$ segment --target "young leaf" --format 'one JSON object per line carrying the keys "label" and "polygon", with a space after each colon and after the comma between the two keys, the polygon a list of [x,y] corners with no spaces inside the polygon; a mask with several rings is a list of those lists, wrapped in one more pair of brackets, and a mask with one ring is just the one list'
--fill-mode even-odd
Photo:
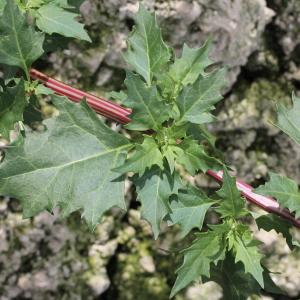
{"label": "young leaf", "polygon": [[171,203],[171,207],[172,211],[170,214],[170,219],[173,224],[181,224],[181,233],[182,237],[186,236],[193,228],[197,228],[200,230],[202,229],[204,218],[208,210],[215,202],[209,198],[203,193],[199,190],[190,186],[187,190],[183,190],[178,193],[178,197],[174,199]]}
{"label": "young leaf", "polygon": [[235,235],[233,247],[236,253],[235,260],[236,263],[240,261],[244,264],[245,272],[251,274],[256,280],[262,288],[264,288],[263,269],[260,263],[262,256],[258,251],[258,247],[257,249],[258,242],[252,239],[251,234],[243,225],[242,227],[242,231]]}
{"label": "young leaf", "polygon": [[300,117],[299,119],[300,113],[300,98],[296,97],[293,93],[292,99],[293,103],[293,107],[290,109],[286,108],[283,104],[279,104],[277,108],[278,112],[278,122],[277,126],[283,131],[290,136],[293,140],[299,144],[300,144]]}
{"label": "young leaf", "polygon": [[32,63],[42,55],[44,51],[43,50],[44,34],[35,32],[33,28],[27,25],[25,16],[20,11],[18,7],[15,3],[15,1],[8,0],[4,10],[3,15],[0,20],[0,63],[6,64],[12,66],[16,66],[22,68],[29,78],[28,70]]}
{"label": "young leaf", "polygon": [[179,96],[177,101],[180,112],[180,118],[177,122],[180,124],[185,122],[189,122],[197,124],[202,124],[206,122],[211,120],[211,117],[208,117],[208,113],[213,109],[215,104],[222,99],[221,93],[220,93],[226,82],[225,79],[225,69],[221,69],[213,72],[204,77],[200,76],[198,80],[194,84],[184,87],[182,91]]}
{"label": "young leaf", "polygon": [[208,169],[213,168],[211,169],[220,168],[223,164],[215,158],[209,156],[205,151],[204,147],[193,140],[189,139],[185,139],[178,147],[174,148],[174,152],[175,152],[177,156],[176,161],[179,164],[183,165],[186,169],[191,175],[195,175],[197,171],[201,170],[202,172],[206,172]]}
{"label": "young leaf", "polygon": [[156,165],[163,169],[163,157],[159,149],[157,144],[153,138],[149,136],[146,136],[142,144],[136,146],[135,151],[132,156],[129,157],[124,164],[123,164],[113,170],[122,173],[132,172],[137,173],[140,175],[143,175],[147,168],[151,169],[151,166]]}
{"label": "young leaf", "polygon": [[128,129],[133,130],[139,130],[141,131],[151,129],[159,130],[162,126],[160,125],[165,121],[169,119],[169,111],[170,109],[166,103],[161,98],[155,86],[147,87],[143,81],[139,76],[134,74],[130,72],[127,72],[125,83],[128,90],[128,98],[124,101],[124,105],[128,107],[134,109],[131,115],[132,121],[127,127]]}
{"label": "young leaf", "polygon": [[286,177],[270,172],[270,181],[261,186],[256,189],[256,192],[263,195],[275,197],[280,204],[284,207],[288,208],[291,212],[295,212],[296,218],[300,217],[300,194],[298,188],[298,186],[296,182]]}
{"label": "young leaf", "polygon": [[161,31],[157,24],[156,17],[149,12],[140,4],[138,12],[135,19],[136,26],[130,37],[128,39],[128,49],[124,56],[127,63],[139,74],[143,77],[150,87],[154,74],[160,71],[162,66],[166,64],[169,60],[171,55],[169,49],[162,39]]}
{"label": "young leaf", "polygon": [[0,194],[13,196],[22,202],[24,218],[31,217],[44,210],[52,211],[54,207],[59,206],[63,215],[65,216],[81,208],[83,216],[91,227],[95,227],[104,212],[115,206],[126,209],[124,198],[124,184],[117,173],[110,170],[124,161],[127,150],[130,145],[127,139],[108,128],[89,107],[83,100],[80,104],[75,104],[66,99],[53,95],[53,102],[60,112],[59,117],[45,121],[47,129],[44,133],[29,133],[23,145],[16,147],[8,148],[5,159],[0,168]]}
{"label": "young leaf", "polygon": [[197,234],[197,238],[193,242],[191,246],[183,251],[184,255],[184,260],[182,265],[176,272],[178,275],[175,283],[172,289],[170,297],[172,297],[177,293],[184,288],[190,283],[195,280],[199,279],[203,276],[209,277],[210,273],[210,266],[212,262],[216,264],[219,260],[223,260],[225,257],[226,245],[224,239],[224,234],[228,232],[228,227],[225,225],[219,225],[211,228],[215,228],[217,230],[212,230],[202,233]]}
{"label": "young leaf", "polygon": [[220,203],[220,206],[215,210],[221,214],[223,218],[227,217],[231,217],[235,219],[245,215],[247,212],[245,209],[245,201],[241,197],[240,193],[236,186],[236,180],[234,177],[230,177],[226,168],[224,168],[223,183],[222,188],[217,191],[217,195],[223,199]]}
{"label": "young leaf", "polygon": [[13,130],[15,123],[19,121],[23,121],[23,114],[24,110],[28,103],[26,99],[25,92],[24,81],[20,80],[18,84],[14,87],[8,87],[4,92],[0,92],[0,133],[4,138],[9,139],[10,130]]}
{"label": "young leaf", "polygon": [[281,233],[284,238],[285,238],[288,245],[291,250],[293,250],[294,246],[293,242],[293,238],[290,232],[290,230],[292,227],[292,225],[281,218],[273,214],[268,214],[258,217],[256,220],[257,225],[259,229],[265,229],[263,230],[270,232],[268,231],[274,230],[278,233]]}
{"label": "young leaf", "polygon": [[84,29],[84,25],[75,20],[78,15],[70,12],[64,9],[63,8],[52,3],[41,6],[36,13],[36,23],[39,29],[49,34],[57,33],[62,35],[66,37],[71,37],[91,42],[90,38]]}
{"label": "young leaf", "polygon": [[158,167],[154,167],[149,171],[148,171],[140,178],[133,179],[137,189],[138,199],[142,205],[141,209],[142,217],[146,220],[151,224],[152,229],[155,239],[158,237],[160,230],[160,226],[162,221],[167,214],[171,211],[169,203],[169,197],[173,194],[177,193],[175,184],[173,176],[169,173],[158,168]]}
{"label": "young leaf", "polygon": [[212,61],[209,59],[208,55],[211,49],[211,40],[209,40],[200,48],[190,48],[185,44],[184,44],[181,58],[176,58],[174,64],[170,68],[168,75],[176,82],[174,83],[179,83],[184,86],[194,83],[200,75],[205,76],[205,71],[204,73],[205,68],[211,65]]}

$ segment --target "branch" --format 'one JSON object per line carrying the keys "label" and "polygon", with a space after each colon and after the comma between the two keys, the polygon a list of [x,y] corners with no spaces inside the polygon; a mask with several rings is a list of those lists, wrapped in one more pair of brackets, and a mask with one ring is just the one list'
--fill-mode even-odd
{"label": "branch", "polygon": [[101,115],[121,123],[124,124],[128,123],[132,120],[128,117],[131,113],[131,110],[122,107],[112,102],[100,97],[95,96],[72,87],[65,84],[57,80],[53,79],[42,73],[34,69],[30,69],[30,75],[32,79],[37,80],[41,82],[47,87],[51,89],[56,93],[67,97],[71,100],[75,102],[80,102],[84,98],[85,98],[90,107],[94,109],[98,113]]}
{"label": "branch", "polygon": [[[106,117],[123,124],[127,124],[132,120],[128,117],[131,113],[131,110],[123,107],[103,98],[92,95],[79,90],[65,84],[57,80],[53,79],[42,73],[34,69],[30,69],[30,75],[33,80],[38,80],[56,93],[67,97],[74,102],[80,102],[83,98],[87,98],[87,103],[99,114]],[[300,228],[300,219],[295,219],[294,215],[292,214],[286,209],[281,208],[276,200],[270,197],[259,195],[253,192],[253,188],[239,179],[237,179],[237,187],[241,193],[249,202],[258,206],[267,212],[275,214],[291,222],[295,227]],[[222,171],[216,172],[208,169],[207,174],[221,184],[223,180],[223,175]]]}

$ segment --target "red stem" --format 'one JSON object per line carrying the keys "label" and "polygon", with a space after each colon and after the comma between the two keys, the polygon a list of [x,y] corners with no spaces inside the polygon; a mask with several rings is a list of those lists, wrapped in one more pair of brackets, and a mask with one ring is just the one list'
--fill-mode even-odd
{"label": "red stem", "polygon": [[83,92],[75,88],[69,86],[57,80],[53,79],[42,73],[34,69],[30,69],[30,75],[32,79],[38,80],[44,84],[47,87],[51,89],[56,93],[67,97],[71,100],[75,102],[80,102],[84,97],[87,99],[87,103],[98,113],[104,116],[119,122],[123,124],[127,124],[131,121],[128,115],[130,115],[131,111],[105,99],[100,97],[97,97],[88,93]]}
{"label": "red stem", "polygon": [[[68,97],[71,100],[75,102],[80,102],[84,97],[87,99],[87,103],[99,114],[126,125],[132,120],[128,117],[131,113],[131,110],[123,107],[108,100],[89,94],[67,85],[57,80],[53,79],[42,73],[34,69],[30,69],[30,75],[32,79],[38,80],[58,94]],[[300,220],[295,218],[287,209],[282,209],[277,202],[273,198],[255,194],[252,187],[241,180],[237,179],[237,187],[241,192],[241,193],[249,202],[258,206],[269,213],[273,213],[291,222],[295,227],[300,228]],[[207,174],[221,184],[223,180],[223,171],[215,172],[208,169]]]}
{"label": "red stem", "polygon": [[[260,195],[253,192],[253,187],[239,179],[238,178],[236,183],[238,189],[241,193],[249,202],[258,206],[267,212],[275,214],[291,222],[295,227],[300,228],[300,219],[295,219],[294,215],[292,214],[286,209],[281,208],[276,200],[270,197]],[[223,180],[223,171],[215,172],[211,170],[207,170],[207,174],[221,184]]]}

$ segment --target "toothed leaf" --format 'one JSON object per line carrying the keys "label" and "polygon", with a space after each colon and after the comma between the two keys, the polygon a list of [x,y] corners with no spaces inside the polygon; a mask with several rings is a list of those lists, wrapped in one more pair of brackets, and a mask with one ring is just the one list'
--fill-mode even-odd
{"label": "toothed leaf", "polygon": [[75,19],[78,15],[68,11],[61,7],[52,3],[44,5],[39,8],[36,13],[36,23],[39,28],[43,31],[49,34],[57,33],[67,37],[75,38],[91,42],[91,40],[87,33],[84,29],[84,25],[80,23]]}
{"label": "toothed leaf", "polygon": [[223,218],[227,217],[238,218],[244,216],[247,212],[245,209],[245,201],[241,197],[240,193],[236,186],[236,179],[230,176],[226,168],[225,167],[223,178],[223,184],[221,189],[217,191],[217,196],[221,197],[220,206],[216,210],[221,214]]}
{"label": "toothed leaf", "polygon": [[162,123],[169,119],[169,112],[170,108],[162,99],[156,87],[155,86],[147,87],[143,81],[139,76],[134,74],[128,71],[125,82],[128,92],[128,98],[124,101],[124,105],[132,109],[133,111],[131,115],[132,121],[127,127],[128,129],[133,130],[141,130],[153,129],[158,130],[162,128]]}
{"label": "toothed leaf", "polygon": [[270,181],[256,189],[256,192],[263,195],[275,197],[278,202],[284,207],[289,209],[291,212],[295,212],[297,219],[300,215],[300,195],[298,187],[298,184],[294,181],[284,176],[273,173],[270,172]]}
{"label": "toothed leaf", "polygon": [[186,122],[189,122],[197,124],[202,124],[206,122],[210,122],[212,118],[208,113],[214,108],[214,104],[215,104],[222,99],[221,90],[225,84],[225,69],[221,69],[210,74],[204,77],[200,76],[198,80],[194,84],[184,87],[177,100],[178,105],[180,112],[180,117],[178,121],[179,124]]}
{"label": "toothed leaf", "polygon": [[200,75],[204,76],[205,74],[204,70],[213,63],[208,56],[210,51],[211,45],[211,41],[209,40],[200,48],[191,48],[184,44],[182,54],[180,58],[176,58],[174,64],[170,68],[168,75],[172,78],[175,83],[179,83],[184,86],[194,83]]}
{"label": "toothed leaf", "polygon": [[159,167],[154,167],[149,171],[148,171],[141,177],[134,180],[137,190],[138,197],[137,198],[141,203],[142,207],[141,208],[142,217],[146,220],[151,224],[152,229],[155,239],[158,237],[160,230],[161,222],[165,217],[171,210],[169,203],[169,197],[173,194],[177,194],[177,186],[173,176],[169,173],[158,168]]}
{"label": "toothed leaf", "polygon": [[21,68],[27,73],[32,63],[40,57],[43,53],[44,34],[35,31],[33,27],[27,25],[25,16],[21,12],[15,2],[16,1],[8,0],[0,20],[0,63]]}
{"label": "toothed leaf", "polygon": [[216,264],[219,260],[223,260],[225,257],[225,253],[226,245],[224,239],[224,234],[228,231],[228,227],[223,225],[214,226],[216,230],[212,230],[202,233],[197,234],[197,238],[193,242],[191,246],[183,251],[184,256],[184,260],[182,265],[176,272],[178,275],[175,283],[172,289],[170,297],[174,297],[173,296],[192,282],[201,278],[201,276],[210,277],[210,267],[212,263]]}
{"label": "toothed leaf", "polygon": [[0,165],[0,194],[13,196],[22,202],[24,218],[29,218],[44,210],[52,211],[54,207],[59,206],[63,215],[65,216],[77,210],[81,210],[84,218],[91,227],[95,227],[105,212],[115,206],[125,209],[124,194],[124,182],[118,173],[111,171],[112,168],[122,163],[129,146],[127,139],[108,128],[88,106],[83,100],[80,104],[73,104],[69,100],[53,95],[53,100],[60,113],[58,117],[46,120],[45,123],[47,130],[41,133],[28,133],[24,143],[19,146],[9,148],[6,153],[4,162]]}
{"label": "toothed leaf", "polygon": [[183,190],[178,193],[178,197],[174,199],[171,203],[171,207],[172,211],[170,214],[170,219],[173,224],[179,224],[181,227],[181,236],[183,237],[187,235],[193,228],[197,228],[201,231],[204,220],[206,214],[208,210],[215,202],[209,198],[203,193],[199,190],[191,187],[187,190]]}
{"label": "toothed leaf", "polygon": [[277,126],[283,131],[290,136],[293,140],[299,144],[300,144],[300,117],[299,119],[300,113],[300,98],[297,97],[293,94],[292,100],[293,104],[292,108],[286,108],[283,104],[279,104],[277,108],[278,112],[278,121]]}
{"label": "toothed leaf", "polygon": [[124,164],[114,169],[116,171],[122,173],[133,172],[142,175],[148,167],[150,169],[154,165],[156,165],[163,169],[163,157],[155,141],[152,137],[145,137],[145,138],[142,144],[136,146],[133,154],[126,160]]}
{"label": "toothed leaf", "polygon": [[135,27],[127,42],[128,46],[128,49],[124,56],[127,63],[139,74],[143,77],[148,85],[152,83],[153,76],[161,70],[162,66],[166,64],[169,60],[171,55],[168,46],[163,42],[161,31],[157,24],[156,17],[148,11],[140,4],[138,13],[135,18]]}
{"label": "toothed leaf", "polygon": [[14,129],[15,123],[19,121],[23,121],[23,114],[24,110],[28,103],[26,98],[25,93],[24,81],[22,80],[14,87],[10,87],[6,88],[4,92],[0,92],[0,133],[4,138],[9,139],[9,135],[10,131]]}

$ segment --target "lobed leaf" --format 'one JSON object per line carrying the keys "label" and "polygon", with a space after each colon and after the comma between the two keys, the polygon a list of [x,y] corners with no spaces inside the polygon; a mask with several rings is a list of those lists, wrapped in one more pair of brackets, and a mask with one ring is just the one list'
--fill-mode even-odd
{"label": "lobed leaf", "polygon": [[240,261],[244,264],[245,272],[251,274],[256,280],[262,288],[264,288],[263,269],[260,262],[263,255],[258,252],[257,241],[253,240],[250,232],[246,229],[242,229],[246,231],[235,235],[234,240],[233,247],[236,253],[235,260],[236,263]]}
{"label": "lobed leaf", "polygon": [[245,209],[245,202],[242,198],[240,192],[236,186],[236,179],[230,176],[226,168],[224,168],[223,183],[222,188],[217,191],[217,195],[223,199],[220,203],[220,206],[215,210],[221,214],[222,218],[230,217],[235,219],[245,215],[247,212]]}
{"label": "lobed leaf", "polygon": [[26,140],[22,144],[8,149],[4,161],[0,166],[0,194],[13,196],[22,202],[24,218],[29,218],[44,210],[50,211],[58,205],[61,209],[61,213],[65,216],[77,210],[82,210],[82,215],[91,227],[95,227],[105,212],[115,206],[126,209],[124,198],[124,179],[110,169],[124,162],[127,150],[130,146],[127,139],[108,128],[89,107],[83,100],[80,104],[75,104],[66,99],[53,95],[53,102],[60,112],[59,117],[45,121],[47,129],[44,133],[28,133]]}
{"label": "lobed leaf", "polygon": [[63,8],[64,7],[59,6],[54,3],[50,3],[40,7],[35,14],[36,18],[36,23],[39,29],[49,34],[57,33],[67,37],[75,38],[91,42],[90,38],[84,29],[84,24],[79,23],[75,18],[79,15],[68,11]]}
{"label": "lobed leaf", "polygon": [[128,129],[133,130],[137,130],[141,131],[151,129],[158,131],[162,128],[162,123],[169,119],[169,112],[170,108],[162,99],[156,87],[156,86],[147,87],[143,81],[140,76],[136,75],[131,72],[127,72],[125,83],[128,91],[128,98],[124,101],[124,105],[132,109],[133,111],[131,115],[132,121],[127,127]]}
{"label": "lobed leaf", "polygon": [[14,129],[15,123],[19,121],[23,121],[23,113],[25,108],[28,104],[25,94],[24,80],[20,80],[16,86],[12,87],[7,87],[5,91],[0,92],[0,133],[4,138],[9,139],[9,135],[10,131]]}
{"label": "lobed leaf", "polygon": [[292,224],[291,224],[279,217],[273,214],[268,214],[259,217],[256,219],[256,223],[259,229],[265,229],[263,230],[270,232],[268,231],[275,230],[277,233],[281,233],[284,238],[285,238],[288,245],[291,250],[294,248],[294,244],[292,234],[291,236],[290,229],[292,228]]}
{"label": "lobed leaf", "polygon": [[208,66],[212,64],[212,62],[208,56],[211,49],[211,40],[209,40],[200,48],[191,48],[184,44],[182,54],[180,58],[175,58],[174,64],[170,68],[168,75],[172,78],[175,83],[179,83],[184,86],[187,86],[188,84],[192,84],[197,80],[200,75],[205,76],[205,70]]}
{"label": "lobed leaf", "polygon": [[167,64],[171,56],[170,50],[163,40],[160,28],[158,26],[155,15],[146,10],[142,4],[140,4],[138,13],[135,18],[135,27],[127,41],[128,49],[124,56],[127,63],[139,74],[144,78],[148,86],[150,86],[154,75],[160,72],[163,65]]}
{"label": "lobed leaf", "polygon": [[150,136],[146,136],[142,144],[138,144],[135,148],[134,153],[126,160],[124,164],[114,169],[116,171],[121,173],[134,172],[142,176],[148,167],[150,169],[154,165],[160,166],[160,169],[164,169],[163,162],[163,157],[154,139]]}
{"label": "lobed leaf", "polygon": [[225,69],[220,69],[222,70],[215,71],[205,77],[201,76],[198,79],[194,84],[184,87],[177,100],[178,105],[180,112],[180,117],[177,122],[180,124],[185,122],[189,122],[197,124],[201,124],[209,122],[213,119],[209,113],[213,109],[215,104],[222,99],[220,91],[224,87],[225,83]]}
{"label": "lobed leaf", "polygon": [[296,97],[293,93],[292,102],[293,100],[293,105],[291,109],[286,108],[283,104],[279,104],[277,108],[278,112],[278,121],[277,126],[283,131],[290,136],[293,140],[299,144],[300,144],[300,117],[299,119],[300,111],[300,98]]}
{"label": "lobed leaf", "polygon": [[275,197],[278,202],[284,207],[288,208],[291,212],[295,212],[296,218],[300,217],[300,195],[298,187],[298,184],[294,181],[284,176],[273,173],[270,172],[270,181],[256,189],[256,192],[263,195]]}
{"label": "lobed leaf", "polygon": [[174,199],[171,203],[171,208],[170,219],[173,224],[179,224],[181,227],[181,236],[183,237],[187,235],[192,229],[197,228],[201,231],[205,216],[208,210],[208,209],[217,202],[212,200],[199,190],[190,186],[187,190],[182,190],[178,193],[178,197]]}
{"label": "lobed leaf", "polygon": [[22,68],[29,78],[28,70],[33,62],[39,58],[43,53],[44,34],[36,32],[32,27],[27,25],[25,16],[21,12],[15,2],[16,1],[7,0],[3,14],[0,20],[0,63],[12,66],[16,66]]}
{"label": "lobed leaf", "polygon": [[134,183],[137,189],[137,199],[141,202],[142,206],[141,209],[142,217],[146,220],[151,224],[152,229],[155,239],[158,237],[160,230],[161,223],[167,214],[171,212],[171,209],[169,203],[169,198],[172,194],[176,194],[178,190],[177,183],[172,175],[166,171],[161,169],[157,167],[153,167],[151,170],[146,172],[142,177],[134,179]]}
{"label": "lobed leaf", "polygon": [[196,175],[197,171],[201,171],[205,173],[209,169],[214,169],[218,168],[218,169],[222,166],[222,162],[213,157],[209,156],[206,152],[203,145],[198,144],[196,141],[186,138],[182,143],[175,147],[173,147],[173,150],[176,155],[176,162],[181,165],[185,167],[185,169],[192,175]]}
{"label": "lobed leaf", "polygon": [[[248,300],[250,296],[255,295],[259,295],[261,292],[261,287],[253,277],[249,274],[244,272],[243,266],[241,262],[235,263],[232,253],[228,253],[224,261],[220,261],[217,266],[212,266],[211,273],[210,281],[215,281],[222,287],[223,291],[223,299],[233,300]],[[283,294],[281,290],[276,286],[269,274],[268,270],[264,268],[263,276],[265,285],[265,291],[276,294]]]}
{"label": "lobed leaf", "polygon": [[191,246],[183,251],[184,255],[184,260],[182,265],[176,272],[178,275],[175,283],[172,289],[170,297],[172,297],[177,293],[184,288],[190,283],[201,278],[201,276],[210,277],[210,267],[212,263],[216,263],[221,260],[225,259],[226,243],[225,245],[224,235],[228,230],[228,226],[221,224],[223,225],[217,225],[211,228],[214,230],[210,230],[204,233],[199,233],[196,238],[193,242]]}

